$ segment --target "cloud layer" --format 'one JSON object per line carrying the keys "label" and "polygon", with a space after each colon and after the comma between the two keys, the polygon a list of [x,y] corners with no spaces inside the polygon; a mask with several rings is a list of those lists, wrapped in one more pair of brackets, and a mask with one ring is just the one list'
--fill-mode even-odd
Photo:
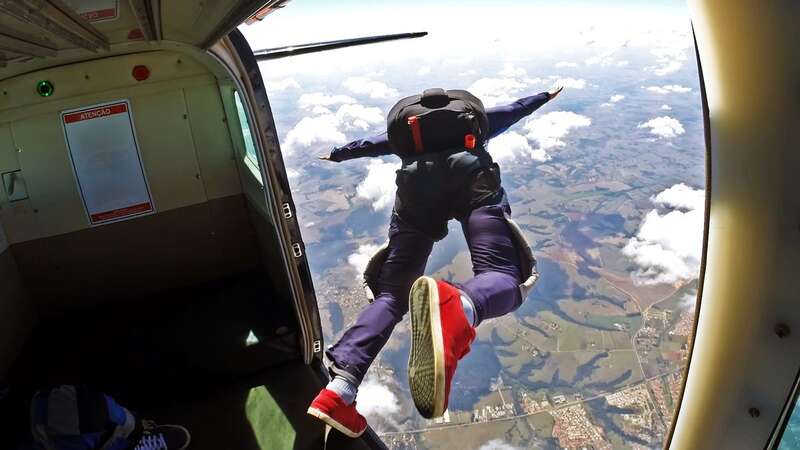
{"label": "cloud layer", "polygon": [[501,439],[494,439],[481,446],[478,450],[522,450],[519,448],[511,445],[505,442]]}
{"label": "cloud layer", "polygon": [[327,107],[340,104],[357,103],[354,98],[344,95],[329,95],[318,92],[314,92],[302,94],[298,100],[298,106],[303,109],[312,109],[315,107],[320,106]]}
{"label": "cloud layer", "polygon": [[362,414],[368,417],[380,417],[392,421],[393,416],[400,412],[400,402],[396,395],[378,380],[374,377],[368,376],[359,387],[357,399],[358,401],[358,411]]}
{"label": "cloud layer", "polygon": [[372,207],[375,211],[386,210],[392,208],[396,190],[395,173],[400,167],[400,163],[388,163],[378,159],[374,159],[369,161],[367,168],[368,173],[362,182],[356,187],[356,194],[358,198],[366,199],[371,202]]}
{"label": "cloud layer", "polygon": [[265,85],[268,92],[280,92],[284,91],[288,89],[300,89],[301,87],[299,83],[295,79],[291,78],[286,78],[279,80],[269,80],[265,81]]}
{"label": "cloud layer", "polygon": [[479,79],[470,85],[467,90],[480,99],[486,107],[491,107],[512,102],[519,98],[523,91],[527,86],[524,82],[515,78],[508,77],[502,78],[494,78],[488,77]]}
{"label": "cloud layer", "polygon": [[357,249],[355,253],[351,254],[348,258],[348,262],[355,270],[359,279],[365,271],[370,259],[374,256],[381,246],[376,244],[361,244]]}
{"label": "cloud layer", "polygon": [[647,91],[659,94],[680,93],[686,93],[691,92],[692,89],[688,87],[673,84],[673,85],[654,86],[650,86],[645,88]]}
{"label": "cloud layer", "polygon": [[705,194],[703,190],[694,189],[680,182],[650,199],[654,204],[670,210],[663,215],[656,209],[651,210],[644,218],[636,235],[632,237],[623,249],[623,253],[634,261],[638,268],[632,275],[635,282],[642,284],[674,283],[696,279],[698,275],[702,251],[702,240],[704,217]]}
{"label": "cloud layer", "polygon": [[[342,96],[325,96],[321,94],[310,97],[302,96],[299,101],[307,108],[312,108],[312,115],[302,118],[287,134],[282,147],[286,155],[291,155],[301,149],[306,149],[319,145],[331,146],[344,144],[349,140],[345,132],[353,131],[362,133],[367,131],[372,127],[384,122],[383,114],[380,109],[346,101],[350,97]],[[323,105],[333,105],[343,103],[335,113]]]}
{"label": "cloud layer", "polygon": [[349,77],[341,84],[355,94],[370,96],[368,97],[372,99],[395,99],[400,93],[395,89],[390,87],[383,82],[374,80],[367,77],[360,76],[356,77]]}
{"label": "cloud layer", "polygon": [[676,137],[685,133],[685,130],[683,126],[678,120],[668,116],[662,116],[649,120],[649,121],[638,125],[638,128],[643,129],[649,129],[650,133],[659,137],[667,139]]}
{"label": "cloud layer", "polygon": [[533,159],[544,161],[549,160],[550,156],[547,152],[553,149],[567,145],[563,139],[573,130],[591,125],[591,118],[568,111],[553,111],[537,117],[529,118],[523,128],[528,132],[527,137],[532,140],[538,142],[538,148],[533,151],[532,155]]}
{"label": "cloud layer", "polygon": [[494,160],[501,163],[513,160],[521,156],[528,156],[534,158],[534,150],[530,145],[526,137],[518,133],[512,131],[508,131],[489,141],[488,149]]}

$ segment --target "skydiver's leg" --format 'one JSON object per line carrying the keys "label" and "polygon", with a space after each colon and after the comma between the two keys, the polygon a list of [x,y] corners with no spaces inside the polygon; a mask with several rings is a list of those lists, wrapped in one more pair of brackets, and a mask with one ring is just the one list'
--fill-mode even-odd
{"label": "skydiver's leg", "polygon": [[473,210],[460,220],[464,234],[470,250],[473,267],[474,277],[461,285],[460,289],[468,296],[474,306],[477,318],[473,323],[477,326],[482,320],[501,316],[517,309],[523,301],[520,285],[522,280],[522,270],[519,244],[505,216],[511,213],[506,197],[503,192],[493,204],[481,206]]}
{"label": "skydiver's leg", "polygon": [[337,375],[342,376],[355,385],[360,383],[376,356],[388,340],[396,324],[400,322],[408,310],[408,298],[411,285],[423,273],[434,242],[432,238],[393,213],[389,234],[389,252],[378,279],[378,292],[373,303],[367,305],[358,316],[356,323],[347,330],[339,341],[327,351],[327,356],[334,364],[332,371]]}

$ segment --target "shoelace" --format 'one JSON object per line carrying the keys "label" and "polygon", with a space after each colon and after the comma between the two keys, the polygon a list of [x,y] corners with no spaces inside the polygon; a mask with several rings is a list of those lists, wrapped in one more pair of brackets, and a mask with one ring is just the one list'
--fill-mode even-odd
{"label": "shoelace", "polygon": [[169,450],[166,442],[163,435],[160,433],[156,434],[146,433],[139,442],[133,450]]}

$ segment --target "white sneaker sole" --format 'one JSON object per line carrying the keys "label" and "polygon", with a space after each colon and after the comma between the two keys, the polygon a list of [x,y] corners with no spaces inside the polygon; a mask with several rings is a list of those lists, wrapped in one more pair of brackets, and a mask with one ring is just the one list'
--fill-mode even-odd
{"label": "white sneaker sole", "polygon": [[322,421],[329,426],[335,429],[346,436],[353,438],[358,438],[365,432],[366,428],[358,432],[354,432],[350,430],[346,427],[335,420],[334,419],[317,408],[309,407],[306,413]]}
{"label": "white sneaker sole", "polygon": [[415,405],[422,416],[428,418],[441,417],[445,411],[445,368],[438,288],[435,280],[429,277],[421,277],[412,286],[409,296],[411,319],[411,331],[412,339],[408,365],[409,386]]}

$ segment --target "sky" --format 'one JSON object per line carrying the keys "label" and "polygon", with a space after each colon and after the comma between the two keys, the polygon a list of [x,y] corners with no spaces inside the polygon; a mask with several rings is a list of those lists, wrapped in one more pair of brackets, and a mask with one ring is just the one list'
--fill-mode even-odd
{"label": "sky", "polygon": [[270,63],[270,74],[312,73],[322,76],[335,73],[356,71],[365,65],[380,65],[388,68],[394,63],[414,57],[433,63],[445,63],[470,59],[479,62],[488,56],[512,59],[535,55],[546,60],[565,49],[597,53],[612,52],[623,44],[643,46],[664,45],[672,36],[667,30],[687,24],[685,2],[651,0],[637,2],[618,0],[606,2],[572,1],[501,1],[495,2],[455,1],[385,0],[378,2],[352,1],[333,2],[295,0],[260,23],[240,27],[254,49],[268,48],[338,39],[406,32],[426,31],[430,34],[422,39],[381,44],[318,55],[295,57],[283,64]]}

